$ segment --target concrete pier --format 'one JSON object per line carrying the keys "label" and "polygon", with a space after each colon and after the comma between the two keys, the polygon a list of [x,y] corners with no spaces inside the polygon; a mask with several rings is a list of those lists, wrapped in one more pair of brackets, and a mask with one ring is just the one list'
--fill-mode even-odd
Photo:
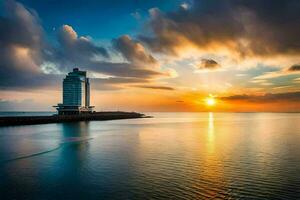
{"label": "concrete pier", "polygon": [[141,118],[148,117],[143,114],[134,112],[96,112],[88,114],[67,115],[63,115],[41,116],[24,116],[4,117],[0,117],[0,126],[5,126],[26,125],[42,124],[55,123],[71,122],[84,121],[98,121],[111,120],[124,119]]}

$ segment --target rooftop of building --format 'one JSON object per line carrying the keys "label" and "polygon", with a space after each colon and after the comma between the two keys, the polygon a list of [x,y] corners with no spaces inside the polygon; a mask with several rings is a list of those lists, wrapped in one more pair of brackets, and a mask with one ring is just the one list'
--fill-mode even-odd
{"label": "rooftop of building", "polygon": [[73,71],[68,73],[68,76],[73,76],[71,75],[75,76],[73,75],[77,76],[79,75],[80,76],[86,76],[86,71],[80,71],[79,68],[73,68]]}

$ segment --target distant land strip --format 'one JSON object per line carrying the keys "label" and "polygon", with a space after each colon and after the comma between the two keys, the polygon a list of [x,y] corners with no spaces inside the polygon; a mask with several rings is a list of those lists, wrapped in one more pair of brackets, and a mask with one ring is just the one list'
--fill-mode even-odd
{"label": "distant land strip", "polygon": [[67,115],[63,115],[41,116],[14,116],[0,117],[0,126],[5,126],[26,125],[42,124],[55,123],[71,122],[84,121],[99,121],[110,120],[127,119],[140,118],[144,118],[149,117],[143,114],[135,112],[124,112],[119,111],[115,112],[96,112],[89,114]]}

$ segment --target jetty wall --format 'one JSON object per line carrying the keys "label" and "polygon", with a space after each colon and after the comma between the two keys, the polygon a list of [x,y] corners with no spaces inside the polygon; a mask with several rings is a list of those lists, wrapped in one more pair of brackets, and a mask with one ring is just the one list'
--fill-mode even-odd
{"label": "jetty wall", "polygon": [[143,114],[134,112],[95,112],[90,114],[68,115],[63,115],[41,116],[20,116],[4,117],[0,117],[0,126],[4,126],[25,125],[41,124],[56,123],[68,122],[87,121],[95,121],[112,120],[123,119],[140,118],[147,117]]}

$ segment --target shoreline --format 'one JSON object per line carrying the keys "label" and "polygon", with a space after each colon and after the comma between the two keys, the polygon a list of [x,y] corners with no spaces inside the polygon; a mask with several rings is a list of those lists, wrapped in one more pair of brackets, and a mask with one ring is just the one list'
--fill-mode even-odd
{"label": "shoreline", "polygon": [[133,112],[127,112],[117,111],[115,112],[95,112],[90,114],[68,115],[63,115],[41,116],[10,116],[0,117],[0,127],[7,126],[29,125],[43,124],[56,123],[72,122],[87,121],[102,121],[111,120],[126,119],[145,118],[150,117],[141,113]]}

